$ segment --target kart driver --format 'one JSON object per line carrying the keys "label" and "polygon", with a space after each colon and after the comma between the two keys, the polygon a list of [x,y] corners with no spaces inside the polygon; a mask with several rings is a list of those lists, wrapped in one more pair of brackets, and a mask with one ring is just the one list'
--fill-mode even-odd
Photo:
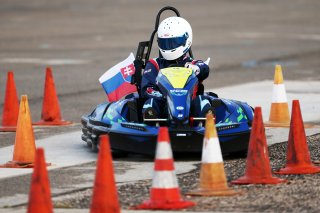
{"label": "kart driver", "polygon": [[[145,102],[142,110],[144,118],[157,118],[166,117],[167,115],[166,107],[166,100],[159,90],[156,83],[156,78],[160,69],[169,67],[171,65],[175,64],[178,66],[182,66],[190,68],[193,70],[197,77],[199,82],[201,82],[207,78],[209,74],[209,66],[201,60],[194,60],[190,57],[187,54],[192,44],[192,29],[189,23],[184,19],[180,17],[169,17],[162,21],[159,26],[157,31],[158,45],[162,57],[151,59],[147,63],[143,73],[141,87],[141,93],[143,97],[147,99]],[[206,112],[211,108],[210,102],[202,95],[198,95],[192,100],[191,107],[191,114],[195,117],[205,117]]]}

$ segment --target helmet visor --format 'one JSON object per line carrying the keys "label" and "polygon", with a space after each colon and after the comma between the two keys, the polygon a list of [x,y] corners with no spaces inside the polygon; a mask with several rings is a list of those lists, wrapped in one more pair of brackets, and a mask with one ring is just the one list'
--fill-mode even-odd
{"label": "helmet visor", "polygon": [[186,42],[189,36],[186,32],[184,35],[178,37],[162,38],[158,38],[158,45],[160,49],[165,50],[170,50],[175,49],[181,46],[185,46]]}

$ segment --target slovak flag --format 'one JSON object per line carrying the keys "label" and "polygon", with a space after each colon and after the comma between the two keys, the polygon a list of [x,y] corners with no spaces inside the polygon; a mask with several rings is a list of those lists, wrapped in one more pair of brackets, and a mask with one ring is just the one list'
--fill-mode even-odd
{"label": "slovak flag", "polygon": [[133,53],[131,53],[128,58],[114,66],[104,73],[99,79],[99,81],[107,94],[108,100],[111,102],[116,101],[127,95],[132,93],[137,92],[136,86],[131,84],[131,80],[132,76],[135,72],[135,68],[133,63],[135,58],[134,57]]}

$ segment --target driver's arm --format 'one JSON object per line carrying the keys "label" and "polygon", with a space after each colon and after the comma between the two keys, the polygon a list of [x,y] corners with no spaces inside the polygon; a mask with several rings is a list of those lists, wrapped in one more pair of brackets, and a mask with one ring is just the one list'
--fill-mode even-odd
{"label": "driver's arm", "polygon": [[163,95],[160,92],[156,84],[156,78],[158,74],[159,70],[158,66],[156,66],[155,62],[156,61],[152,59],[147,63],[142,76],[141,89],[141,93],[144,98],[150,98],[163,99]]}
{"label": "driver's arm", "polygon": [[208,65],[206,64],[201,60],[192,60],[191,58],[187,58],[189,59],[186,59],[185,67],[192,68],[195,73],[199,81],[202,81],[206,79],[209,75],[210,69]]}

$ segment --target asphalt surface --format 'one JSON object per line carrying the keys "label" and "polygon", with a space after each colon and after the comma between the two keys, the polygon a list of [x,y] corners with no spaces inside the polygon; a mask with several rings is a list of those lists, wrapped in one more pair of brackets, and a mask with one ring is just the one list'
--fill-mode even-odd
{"label": "asphalt surface", "polygon": [[[97,79],[110,67],[127,57],[130,52],[135,53],[139,41],[148,40],[153,29],[156,15],[162,6],[171,5],[177,7],[182,15],[191,23],[194,33],[193,51],[196,58],[204,59],[211,57],[210,65],[212,73],[205,83],[207,88],[217,88],[273,79],[274,64],[282,63],[285,80],[296,80],[304,82],[320,80],[320,54],[319,1],[286,0],[280,1],[272,0],[267,2],[246,0],[234,1],[213,1],[209,0],[199,1],[155,1],[139,0],[135,1],[121,0],[94,0],[90,1],[80,0],[69,0],[43,1],[39,0],[19,1],[2,0],[0,6],[0,111],[3,106],[7,70],[14,70],[18,94],[28,94],[33,121],[40,119],[44,81],[44,71],[46,66],[52,66],[61,108],[64,119],[74,121],[74,125],[70,127],[36,128],[35,135],[38,140],[51,136],[80,129],[80,116],[96,104],[105,100],[105,95]],[[28,193],[29,176],[23,176],[17,179],[1,179],[0,191],[18,195]],[[70,169],[64,177],[64,170],[58,171],[51,181],[53,185],[60,185],[65,177],[82,174],[76,169]],[[14,133],[0,133],[0,148],[14,144]],[[153,56],[158,51],[154,47]],[[320,121],[315,119],[315,124]]]}

